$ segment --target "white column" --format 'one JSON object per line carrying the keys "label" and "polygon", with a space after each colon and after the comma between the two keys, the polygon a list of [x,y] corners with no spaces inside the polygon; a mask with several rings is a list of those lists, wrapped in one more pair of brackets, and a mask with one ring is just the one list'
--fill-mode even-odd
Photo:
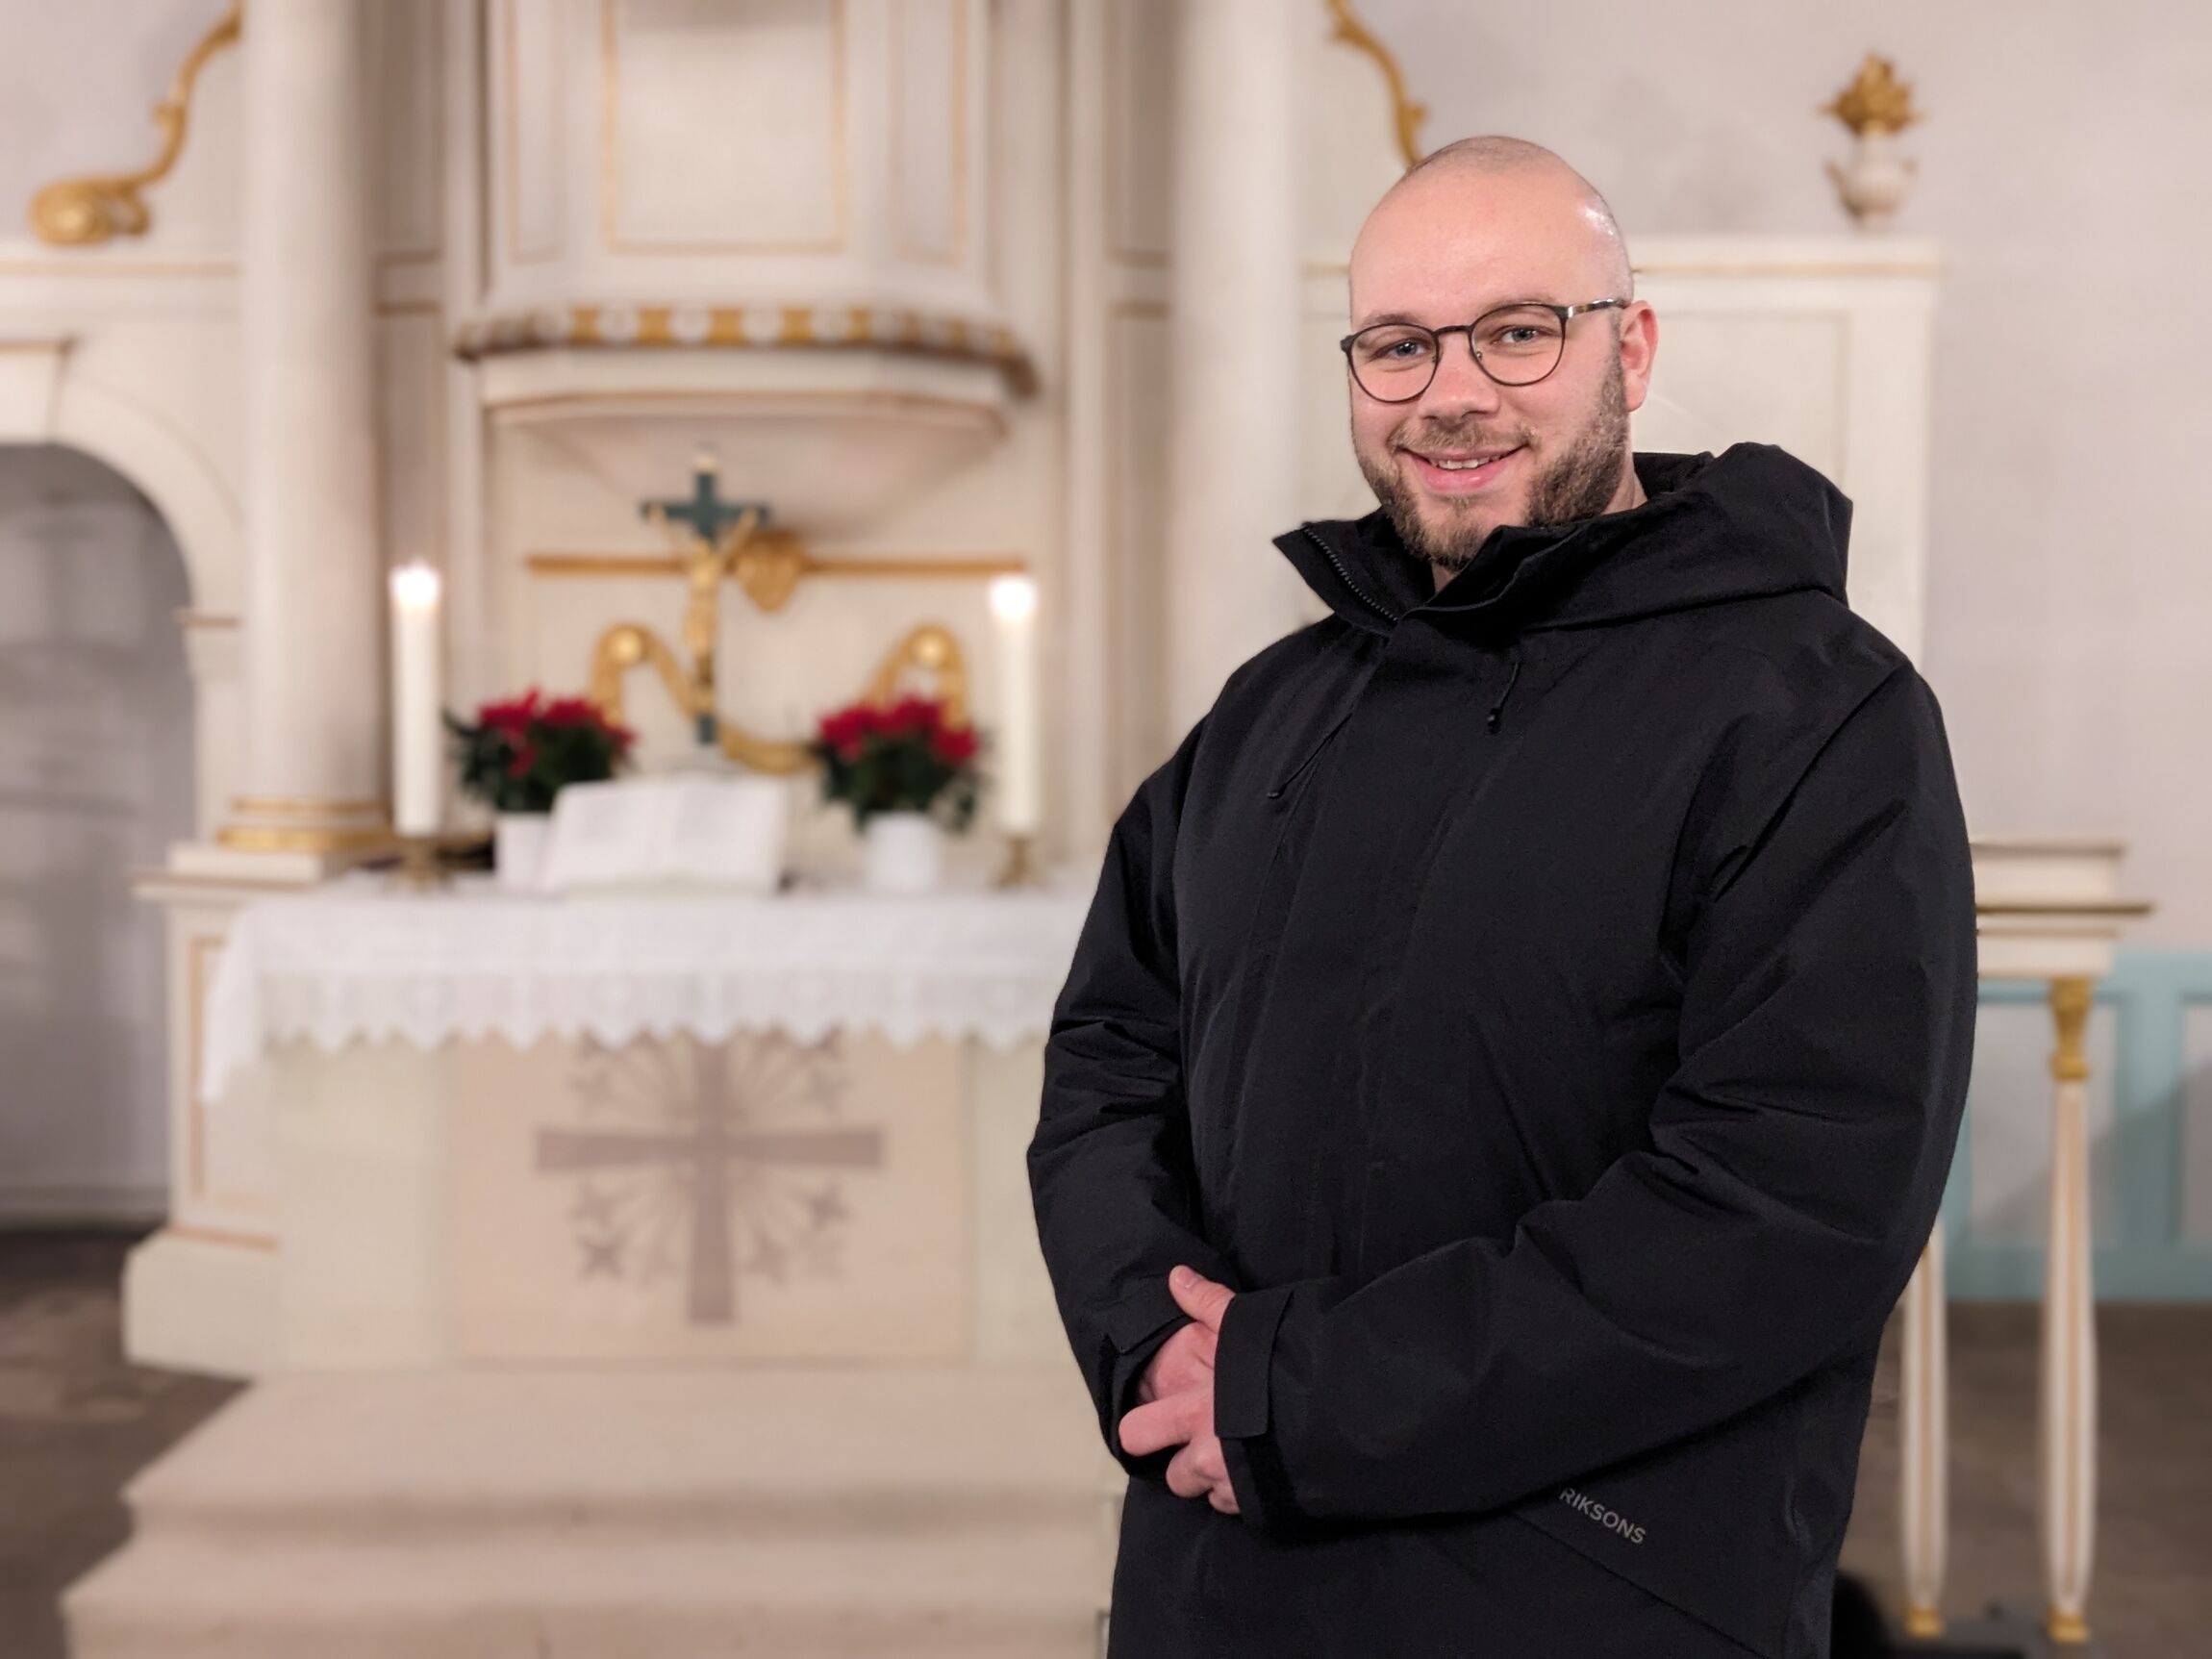
{"label": "white column", "polygon": [[1905,1634],[1916,1640],[1932,1640],[1944,1634],[1942,1601],[1948,1544],[1948,1370],[1946,1338],[1947,1302],[1943,1226],[1940,1217],[1905,1293],[1902,1330],[1900,1406],[1900,1535],[1906,1590]]}
{"label": "white column", "polygon": [[1296,522],[1299,257],[1295,175],[1294,20],[1278,0],[1186,0],[1178,11],[1175,124],[1176,193],[1170,280],[1170,418],[1167,521],[1168,741],[1173,743],[1206,711],[1231,668],[1297,625],[1296,576],[1269,540]]}
{"label": "white column", "polygon": [[384,833],[382,608],[373,346],[370,169],[364,0],[287,0],[251,9],[243,32],[245,116],[241,330],[246,495],[245,742],[243,784],[220,840],[232,848],[318,856],[340,854]]}
{"label": "white column", "polygon": [[2094,1542],[2096,1489],[2097,1357],[2092,1275],[2085,1031],[2093,998],[2093,982],[2085,977],[2058,977],[2051,982],[2049,999],[2056,1030],[2049,1227],[2042,1321],[2039,1478],[2047,1599],[2046,1630],[2056,1644],[2085,1644],[2090,1636],[2085,1614]]}

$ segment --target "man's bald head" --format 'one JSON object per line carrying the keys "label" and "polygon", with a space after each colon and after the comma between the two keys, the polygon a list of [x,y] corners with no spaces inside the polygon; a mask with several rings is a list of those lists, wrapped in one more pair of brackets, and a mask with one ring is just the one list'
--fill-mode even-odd
{"label": "man's bald head", "polygon": [[[1553,151],[1530,141],[1502,134],[1463,138],[1430,152],[1407,171],[1383,196],[1369,215],[1369,225],[1416,202],[1415,213],[1451,212],[1454,204],[1475,211],[1505,196],[1556,209],[1558,236],[1583,245],[1590,256],[1590,267],[1605,296],[1633,297],[1633,272],[1628,251],[1609,203],[1590,182]],[[1360,242],[1369,240],[1368,226],[1363,226]]]}

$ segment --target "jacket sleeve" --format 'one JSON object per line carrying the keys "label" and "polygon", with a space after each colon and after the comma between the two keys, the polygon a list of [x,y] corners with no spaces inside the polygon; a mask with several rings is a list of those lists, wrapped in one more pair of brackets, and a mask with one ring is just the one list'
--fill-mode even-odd
{"label": "jacket sleeve", "polygon": [[1235,1295],[1221,1327],[1215,1383],[1216,1421],[1243,1513],[1262,1527],[1311,1519],[1383,1519],[1488,1510],[1706,1429],[1773,1395],[1880,1329],[1923,1247],[1942,1197],[1963,1108],[1977,993],[1972,866],[1940,712],[1918,673],[1901,664],[1830,731],[1810,759],[1776,765],[1777,785],[1732,792],[1765,799],[1707,834],[1684,954],[1677,1063],[1651,1107],[1647,1144],[1617,1159],[1581,1197],[1536,1205],[1506,1238],[1455,1240],[1361,1284],[1330,1278]]}
{"label": "jacket sleeve", "polygon": [[1119,1445],[1118,1419],[1137,1404],[1135,1390],[1146,1365],[1175,1328],[1188,1321],[1167,1289],[1167,1274],[1178,1262],[1230,1283],[1227,1262],[1200,1236],[1185,1099],[1172,869],[1179,812],[1204,720],[1139,789],[1113,828],[1094,895],[1052,1018],[1044,1052],[1042,1112],[1026,1159],[1040,1240],[1062,1320],[1096,1409],[1107,1447],[1131,1474],[1161,1474],[1171,1453],[1131,1458]]}

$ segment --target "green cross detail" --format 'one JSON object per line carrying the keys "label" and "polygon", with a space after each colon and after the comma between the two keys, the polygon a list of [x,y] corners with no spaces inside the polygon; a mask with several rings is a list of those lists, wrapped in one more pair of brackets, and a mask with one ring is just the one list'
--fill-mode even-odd
{"label": "green cross detail", "polygon": [[749,509],[757,511],[760,524],[766,526],[770,513],[767,502],[727,502],[718,497],[716,466],[711,459],[701,458],[695,465],[693,492],[690,497],[641,501],[641,515],[650,520],[686,525],[706,546],[715,547],[725,530]]}

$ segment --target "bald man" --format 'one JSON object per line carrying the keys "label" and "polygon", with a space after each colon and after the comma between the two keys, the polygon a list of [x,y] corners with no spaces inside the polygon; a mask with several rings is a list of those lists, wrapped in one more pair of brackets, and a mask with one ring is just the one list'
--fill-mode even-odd
{"label": "bald man", "polygon": [[1448,146],[1407,175],[1371,213],[1353,250],[1345,354],[1353,447],[1380,507],[1360,520],[1305,523],[1275,543],[1330,612],[1250,659],[1119,817],[1051,1030],[1029,1170],[1045,1262],[1107,1445],[1128,1472],[1110,1624],[1118,1659],[1822,1656],[1880,1332],[1934,1221],[1963,1106],[1975,1007],[1974,920],[1966,836],[1938,705],[1905,656],[1845,604],[1848,501],[1816,470],[1763,443],[1694,455],[1633,452],[1627,416],[1646,396],[1659,333],[1603,198],[1550,152],[1493,137]]}

